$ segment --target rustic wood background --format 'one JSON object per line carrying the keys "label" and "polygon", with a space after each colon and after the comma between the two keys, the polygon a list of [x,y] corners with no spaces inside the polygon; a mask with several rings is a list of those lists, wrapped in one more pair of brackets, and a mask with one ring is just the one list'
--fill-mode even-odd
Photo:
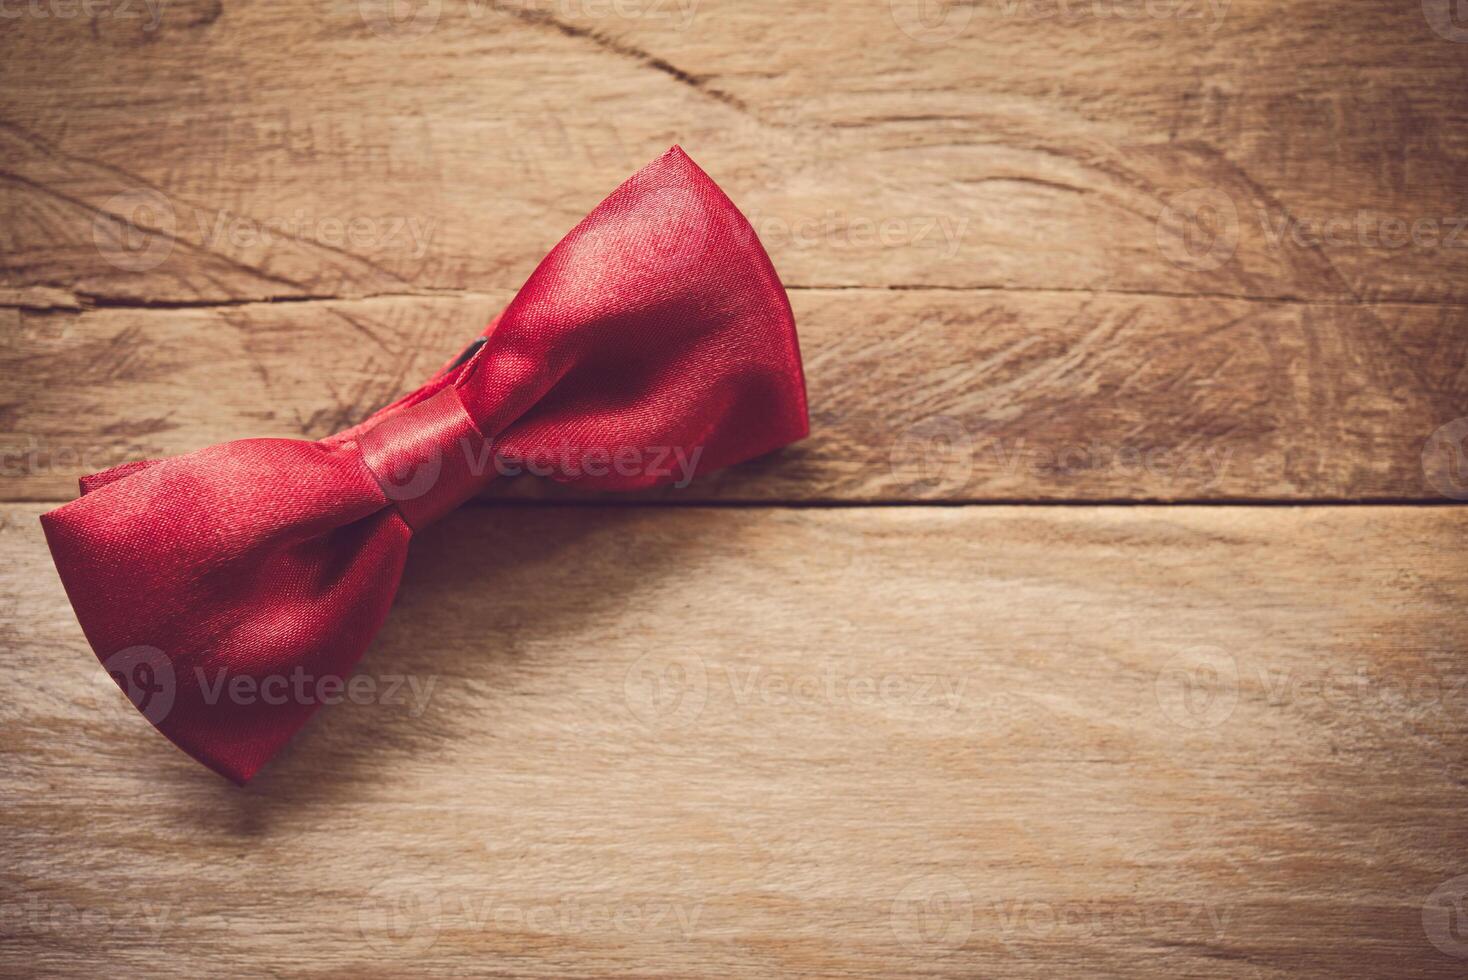
{"label": "rustic wood background", "polygon": [[[10,683],[0,706],[0,970],[12,975],[954,976],[1461,976],[1468,967],[1468,509],[1468,20],[1451,0],[863,0],[855,4],[689,0],[364,0],[316,4],[185,0],[14,0],[0,7],[0,541],[0,631]],[[395,397],[477,334],[550,246],[621,179],[677,141],[749,214],[792,293],[808,372],[814,432],[803,445],[676,490],[610,499],[515,479],[420,536],[393,617],[362,665],[363,695],[324,711],[255,783],[237,790],[174,750],[139,718],[88,652],[46,553],[36,515],[73,495],[79,473],[243,436],[325,436]]]}

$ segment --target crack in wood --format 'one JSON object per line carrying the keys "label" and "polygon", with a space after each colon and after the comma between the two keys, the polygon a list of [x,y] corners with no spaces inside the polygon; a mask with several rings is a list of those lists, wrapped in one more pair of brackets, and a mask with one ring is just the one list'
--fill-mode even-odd
{"label": "crack in wood", "polygon": [[527,24],[554,29],[564,36],[575,39],[589,41],[603,50],[664,74],[701,95],[729,107],[762,124],[773,125],[755,114],[748,104],[733,94],[710,86],[706,77],[693,74],[650,52],[610,36],[600,31],[574,25],[561,20],[548,11],[500,5],[498,9]]}

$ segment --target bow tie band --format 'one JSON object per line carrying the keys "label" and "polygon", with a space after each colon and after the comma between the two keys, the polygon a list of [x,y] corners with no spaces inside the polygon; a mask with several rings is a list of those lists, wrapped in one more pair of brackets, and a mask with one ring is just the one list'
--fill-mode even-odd
{"label": "bow tie band", "polygon": [[481,338],[421,387],[351,428],[320,441],[249,438],[166,459],[130,463],[81,479],[82,497],[41,517],[53,558],[87,639],[104,666],[148,720],[190,755],[239,784],[249,779],[311,715],[323,698],[301,694],[301,677],[342,681],[377,632],[393,602],[411,534],[456,508],[501,473],[530,472],[597,490],[629,490],[676,482],[763,454],[807,435],[804,383],[792,314],[782,285],[749,224],[710,178],[676,146],[621,185],[551,251]]}

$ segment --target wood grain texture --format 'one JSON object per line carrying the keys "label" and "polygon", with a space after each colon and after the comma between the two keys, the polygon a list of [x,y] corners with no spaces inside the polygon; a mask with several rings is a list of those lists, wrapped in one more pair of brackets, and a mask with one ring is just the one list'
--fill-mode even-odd
{"label": "wood grain texture", "polygon": [[[748,213],[795,295],[813,384],[815,439],[787,454],[680,492],[685,500],[1413,500],[1443,496],[1420,462],[1429,435],[1467,414],[1468,166],[1468,45],[1426,4],[1237,0],[1005,0],[977,5],[885,0],[840,11],[770,2],[710,5],[693,0],[485,0],[388,8],[381,0],[324,5],[90,0],[92,16],[15,16],[0,43],[0,307],[5,365],[19,391],[0,402],[4,499],[62,499],[94,461],[163,454],[248,435],[321,436],[386,400],[473,333],[562,234],[621,179],[676,140],[688,146]],[[523,480],[495,494],[566,496]],[[91,383],[80,412],[73,381]]]}
{"label": "wood grain texture", "polygon": [[[812,437],[778,455],[645,497],[673,500],[1017,500],[1438,499],[1468,486],[1431,479],[1422,456],[1431,433],[1468,411],[1468,323],[1462,308],[1391,305],[1352,307],[1149,296],[955,291],[800,290],[793,292],[812,405]],[[13,311],[0,335],[0,367],[11,387],[0,406],[0,497],[68,500],[80,475],[126,460],[171,455],[246,436],[323,437],[354,423],[418,383],[476,333],[512,294],[503,293],[248,305],[175,310]],[[492,495],[567,498],[577,492],[528,476],[490,486]]]}
{"label": "wood grain texture", "polygon": [[[516,287],[518,274],[630,171],[680,140],[751,215],[791,285],[1057,288],[1332,300],[1462,301],[1468,298],[1467,57],[1416,3],[1234,0],[942,3],[894,0],[830,7],[763,0],[735,5],[682,0],[500,0],[418,4],[401,29],[383,23],[381,1],[227,5],[217,0],[176,0],[151,19],[112,13],[129,0],[96,0],[104,16],[9,19],[0,67],[4,281],[15,288],[57,288],[111,302],[192,302]],[[136,238],[149,268],[111,261]]]}
{"label": "wood grain texture", "polygon": [[[30,0],[0,8],[0,637],[10,681],[0,723],[0,974],[637,977],[1462,976],[1468,903],[1468,633],[1463,507],[1329,506],[1330,502],[1468,500],[1468,34],[1444,0],[1099,0],[795,4],[770,0],[496,0],[242,4],[212,0]],[[623,178],[678,141],[747,212],[792,293],[810,385],[813,437],[779,454],[617,507],[521,478],[418,536],[397,606],[352,683],[255,782],[237,791],[169,747],[129,706],[87,649],[46,553],[35,517],[95,468],[248,436],[324,437],[409,388],[479,331],[556,240]],[[1105,501],[1301,502],[1305,507],[1089,506]]]}
{"label": "wood grain texture", "polygon": [[1461,975],[1462,961],[1429,941],[1422,906],[1437,887],[1465,873],[1468,710],[1462,620],[1468,510],[1444,508],[1250,508],[879,508],[867,509],[469,508],[416,541],[399,604],[358,672],[372,691],[324,710],[257,781],[238,791],[170,748],[101,675],[67,608],[29,505],[6,512],[0,622],[13,696],[0,703],[3,915],[0,968],[15,973],[237,974],[579,976],[1032,976],[1038,973],[1209,976]]}

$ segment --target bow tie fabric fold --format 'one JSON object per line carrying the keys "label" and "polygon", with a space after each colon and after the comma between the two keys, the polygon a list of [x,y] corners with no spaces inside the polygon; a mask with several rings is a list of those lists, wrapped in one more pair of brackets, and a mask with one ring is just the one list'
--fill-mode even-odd
{"label": "bow tie fabric fold", "polygon": [[381,626],[397,590],[410,537],[473,496],[500,473],[527,471],[600,491],[647,488],[749,459],[805,437],[808,427],[804,382],[792,313],[784,290],[753,229],[713,181],[676,146],[621,185],[553,249],[479,340],[421,387],[351,428],[320,441],[245,439],[166,459],[131,463],[81,479],[82,496],[40,518],[57,568],[89,643],[103,665],[150,722],[199,761],[241,785],[274,755],[317,709],[321,679],[341,684]]}

